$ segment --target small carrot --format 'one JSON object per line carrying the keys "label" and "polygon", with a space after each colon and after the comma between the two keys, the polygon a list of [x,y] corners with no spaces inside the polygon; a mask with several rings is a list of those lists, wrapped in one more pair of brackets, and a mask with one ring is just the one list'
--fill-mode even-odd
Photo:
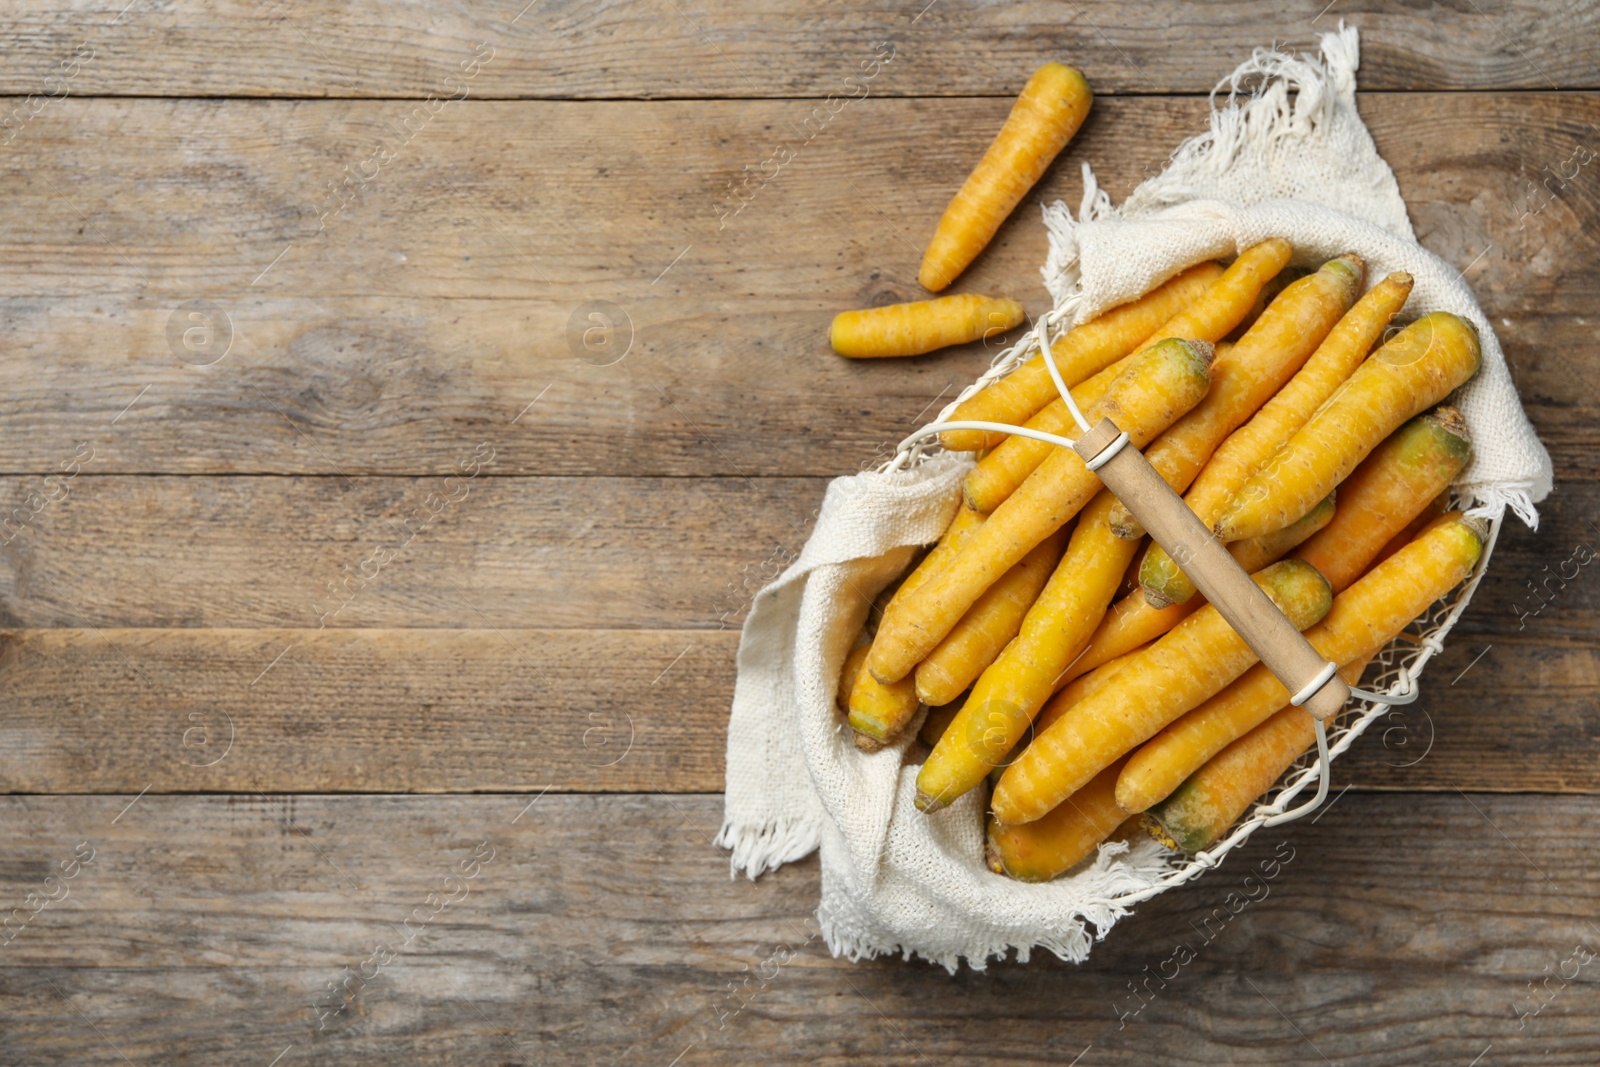
{"label": "small carrot", "polygon": [[1430,313],[1404,329],[1356,370],[1291,439],[1246,481],[1214,526],[1225,542],[1255,536],[1291,523],[1324,496],[1397,427],[1438,402],[1473,375],[1482,361],[1475,328],[1448,312]]}
{"label": "small carrot", "polygon": [[1092,92],[1080,71],[1059,63],[1047,63],[1030,77],[1004,124],[978,164],[947,207],[920,264],[919,282],[930,291],[941,292],[978,256],[1006,218],[1080,128],[1092,105]]}
{"label": "small carrot", "polygon": [[[906,676],[948,633],[981,593],[1044,539],[1066,524],[1102,488],[1098,477],[1084,466],[1083,460],[1072,449],[1060,449],[978,528],[950,564],[884,613],[867,665],[877,679],[890,684]],[[1171,339],[1136,356],[1112,386],[1098,412],[1112,418],[1139,448],[1201,400],[1207,387],[1211,346]]]}
{"label": "small carrot", "polygon": [[1103,489],[1080,516],[1065,552],[1048,583],[1023,620],[1019,634],[979,678],[964,706],[918,772],[916,805],[923,811],[938,810],[976,786],[1025,733],[1031,720],[1057,687],[1059,677],[1084,643],[1107,607],[1133,547],[1115,536],[1104,521],[1115,499]]}
{"label": "small carrot", "polygon": [[1115,786],[1122,762],[1114,763],[1055,809],[1034,822],[1022,825],[1003,825],[990,815],[986,835],[986,859],[991,870],[1024,882],[1043,882],[1054,878],[1095,852],[1097,845],[1117,830],[1129,816],[1116,805]]}
{"label": "small carrot", "polygon": [[1019,631],[1024,618],[1055,569],[1067,538],[1060,530],[1040,544],[993,585],[973,605],[941,643],[915,669],[915,688],[921,701],[931,706],[946,704],[960,695],[993,661]]}
{"label": "small carrot", "polygon": [[848,714],[849,710],[849,699],[857,678],[862,672],[871,645],[863,644],[853,648],[847,655],[841,668],[841,673],[836,692],[836,705],[839,710]]}
{"label": "small carrot", "polygon": [[[1289,242],[1275,237],[1243,250],[1201,297],[1161,325],[1135,353],[1171,338],[1202,340],[1216,343],[1214,352],[1219,360],[1227,355],[1229,346],[1218,341],[1236,327],[1250,311],[1263,288],[1284,269],[1293,250]],[[1000,445],[969,476],[966,483],[967,498],[981,511],[992,511],[1050,455],[1051,445],[1014,435]],[[1052,433],[1068,432],[1073,426],[1065,405],[1058,397],[1029,420],[1028,426]],[[1072,395],[1086,412],[1085,401],[1075,389]],[[1097,378],[1092,378],[1084,385],[1093,385]]]}
{"label": "small carrot", "polygon": [[[1114,683],[1078,702],[1047,729],[1041,732],[1001,778],[992,798],[992,809],[1001,823],[1024,823],[1039,818],[1084,785],[1116,759],[1156,733],[1169,722],[1222,689],[1256,662],[1256,656],[1211,604],[1195,612],[1116,673]],[[1298,629],[1308,627],[1325,616],[1333,598],[1324,578],[1305,562],[1288,559],[1257,574],[1255,580]]]}
{"label": "small carrot", "polygon": [[1333,522],[1303,544],[1295,554],[1318,567],[1337,592],[1354,581],[1378,555],[1387,541],[1409,524],[1466,467],[1472,446],[1464,417],[1455,407],[1441,406],[1406,423],[1387,438],[1346,479],[1339,490],[1341,503]]}
{"label": "small carrot", "polygon": [[[1185,491],[1220,443],[1261,407],[1300,369],[1360,294],[1365,269],[1363,260],[1352,252],[1327,262],[1317,271],[1286,286],[1239,341],[1213,364],[1212,387],[1204,401],[1167,430],[1144,452],[1147,460],[1177,492]],[[1145,532],[1124,507],[1113,514],[1111,524],[1122,536],[1136,538]]]}
{"label": "small carrot", "polygon": [[[1406,301],[1414,283],[1410,274],[1394,273],[1381,280],[1344,315],[1292,379],[1244,425],[1223,442],[1207,462],[1186,494],[1185,501],[1208,526],[1215,521],[1247,478],[1296,432],[1366,357],[1368,352]],[[1188,578],[1167,579],[1178,570],[1163,550],[1157,549],[1146,556],[1147,574],[1167,587],[1149,586],[1157,597],[1181,603],[1194,592]]]}
{"label": "small carrot", "polygon": [[857,676],[849,697],[849,722],[856,735],[857,745],[871,752],[896,739],[921,706],[912,677],[908,676],[895,683],[886,685],[877,681],[867,669]]}
{"label": "small carrot", "polygon": [[[1336,493],[1332,493],[1303,516],[1281,530],[1226,545],[1228,551],[1247,573],[1252,573],[1277,560],[1328,526],[1337,514]],[[1196,594],[1193,585],[1176,564],[1158,545],[1152,545],[1142,561],[1139,581],[1145,599],[1155,608],[1186,602]]]}
{"label": "small carrot", "polygon": [[854,359],[919,355],[944,347],[972,342],[1006,332],[1020,324],[1026,316],[1022,305],[1013,300],[970,294],[960,294],[924,301],[910,302],[838,313],[831,324],[830,339],[835,353]]}
{"label": "small carrot", "polygon": [[[1224,272],[1222,266],[1212,261],[1206,261],[1186,269],[1142,297],[1112,308],[1053,340],[1050,351],[1067,386],[1075,386],[1132,352],[1160,326],[1203,293]],[[1036,355],[957,406],[951,420],[997,422],[1020,426],[1059,395],[1042,355]],[[941,433],[941,444],[950,451],[976,451],[997,446],[1006,439],[1006,435],[981,431],[952,430]]]}
{"label": "small carrot", "polygon": [[[1457,516],[1439,522],[1387,561],[1378,565],[1336,597],[1327,617],[1305,634],[1314,647],[1332,661],[1352,665],[1362,664],[1399,634],[1408,624],[1469,575],[1480,557],[1488,527],[1480,520]],[[1174,801],[1182,810],[1184,792],[1207,772],[1203,767],[1185,782],[1183,773],[1203,760],[1204,752],[1229,732],[1241,732],[1288,702],[1289,691],[1267,672],[1242,677],[1237,691],[1228,697],[1219,696],[1173,724],[1149,757],[1137,753],[1130,766],[1139,765],[1142,780],[1119,788],[1119,796],[1135,807],[1172,789],[1170,798],[1152,810],[1164,811]],[[1201,849],[1225,829],[1250,802],[1274,782],[1292,757],[1239,801],[1236,811],[1230,804],[1214,810],[1200,823],[1211,836],[1196,836],[1192,814],[1159,819],[1180,842],[1195,836]],[[1284,708],[1305,717],[1306,730],[1310,730],[1310,716],[1299,708]],[[1209,821],[1218,811],[1227,816],[1219,825]],[[1225,760],[1230,747],[1210,760]]]}

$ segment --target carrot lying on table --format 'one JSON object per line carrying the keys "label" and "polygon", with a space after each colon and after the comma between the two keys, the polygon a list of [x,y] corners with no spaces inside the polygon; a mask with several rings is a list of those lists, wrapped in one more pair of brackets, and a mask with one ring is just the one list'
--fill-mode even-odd
{"label": "carrot lying on table", "polygon": [[947,207],[920,264],[919,282],[930,291],[941,292],[979,255],[1005,219],[1080,128],[1092,105],[1092,92],[1080,71],[1059,63],[1047,63],[1029,78],[1001,129],[978,164]]}
{"label": "carrot lying on table", "polygon": [[837,354],[852,358],[894,357],[916,355],[1001,334],[1019,325],[1026,318],[1022,305],[1013,300],[962,293],[926,301],[918,301],[843,312],[835,316],[830,331],[831,346]]}

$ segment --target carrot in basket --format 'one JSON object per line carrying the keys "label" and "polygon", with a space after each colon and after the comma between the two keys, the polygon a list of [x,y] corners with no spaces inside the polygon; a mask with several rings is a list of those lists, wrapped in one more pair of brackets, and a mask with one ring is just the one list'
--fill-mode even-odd
{"label": "carrot in basket", "polygon": [[[1069,683],[1117,660],[1166,633],[1205,603],[1204,597],[1193,597],[1184,603],[1163,608],[1152,606],[1142,592],[1136,591],[1111,606],[1087,645],[1062,676]],[[1230,553],[1248,573],[1253,573],[1273,563],[1329,522],[1335,512],[1331,496],[1300,520],[1281,531],[1228,546]],[[1048,705],[1036,726],[1042,730]],[[1061,691],[1063,695],[1073,688],[1069,685]]]}
{"label": "carrot in basket", "polygon": [[1357,369],[1292,438],[1246,481],[1214,526],[1225,542],[1250,537],[1287,525],[1329,492],[1395,428],[1438,402],[1473,375],[1481,363],[1480,341],[1473,326],[1449,313],[1435,311],[1410,324]]}
{"label": "carrot in basket", "polygon": [[1025,617],[1018,635],[982,674],[964,705],[918,773],[916,803],[922,811],[938,810],[977,785],[1026,732],[1030,722],[1057,686],[1059,677],[1085,642],[1108,605],[1134,547],[1113,534],[1104,520],[1115,502],[1110,492],[1103,489],[1082,513],[1067,548],[1045,588]]}
{"label": "carrot in basket", "polygon": [[849,697],[849,723],[854,731],[857,746],[865,751],[874,751],[895,740],[922,705],[915,691],[914,679],[908,676],[898,682],[886,685],[877,681],[868,670],[862,670],[856,678]]}
{"label": "carrot in basket", "polygon": [[1299,547],[1296,555],[1320,569],[1337,592],[1353,582],[1382,550],[1387,541],[1404,528],[1442,492],[1466,466],[1472,446],[1465,420],[1456,408],[1443,405],[1408,422],[1386,439],[1350,475],[1339,489],[1341,505],[1334,521]]}
{"label": "carrot in basket", "polygon": [[1145,829],[1166,847],[1192,854],[1211,846],[1316,741],[1313,718],[1302,708],[1286,707],[1220,752],[1164,800],[1143,814]]}
{"label": "carrot in basket", "polygon": [[943,291],[977,257],[1013,209],[1077,132],[1092,106],[1092,92],[1080,71],[1059,63],[1047,63],[1029,78],[999,133],[947,207],[921,262],[918,281],[931,292]]}
{"label": "carrot in basket", "polygon": [[[1207,260],[1189,268],[1139,298],[1117,306],[1059,336],[1051,344],[1052,354],[1065,383],[1072,388],[1133,351],[1165,322],[1197,298],[1224,272],[1220,264]],[[1041,354],[1035,356],[958,405],[950,419],[997,422],[1020,426],[1059,395]],[[999,445],[1007,435],[982,431],[951,430],[939,435],[945,449],[955,451],[974,451]]]}
{"label": "carrot in basket", "polygon": [[[1116,673],[1115,682],[1079,702],[1036,738],[1001,778],[992,798],[992,809],[1001,823],[1021,823],[1036,820],[1091,780],[1109,764],[1162,729],[1169,722],[1222,689],[1256,662],[1255,654],[1211,604],[1195,612]],[[1333,598],[1325,579],[1304,561],[1286,560],[1256,574],[1254,579],[1297,628],[1303,629],[1323,618]]]}
{"label": "carrot in basket", "polygon": [[863,671],[866,658],[871,645],[863,644],[852,649],[847,655],[842,666],[836,694],[836,706],[848,715],[850,695],[857,679]]}
{"label": "carrot in basket", "polygon": [[1060,530],[1034,549],[991,587],[970,608],[946,638],[915,669],[915,687],[920,700],[931,706],[943,705],[955,699],[987,668],[1020,630],[1023,620],[1059,562],[1066,537]]}
{"label": "carrot in basket", "polygon": [[[963,494],[966,505],[984,514],[992,512],[1014,492],[1055,448],[1052,444],[1013,434],[981,458],[963,481]],[[1111,385],[1127,367],[1133,356],[1127,356],[1069,390],[1081,411],[1089,414],[1104,399]],[[1074,439],[1079,431],[1065,403],[1058,398],[1026,421],[1025,427]]]}
{"label": "carrot in basket", "polygon": [[[1288,242],[1274,237],[1244,250],[1204,294],[1156,330],[1136,353],[1169,338],[1204,340],[1216,343],[1216,357],[1225,357],[1229,347],[1217,341],[1237,326],[1251,309],[1260,292],[1285,266],[1293,250]],[[994,510],[1050,453],[1050,445],[1013,435],[994,449],[965,482],[968,498],[980,511]],[[1030,418],[1028,426],[1059,434],[1073,425],[1065,403],[1058,398]],[[1076,390],[1072,393],[1083,410],[1089,410]],[[1085,385],[1093,385],[1097,379],[1091,378]]]}
{"label": "carrot in basket", "polygon": [[1449,510],[1450,491],[1446,490],[1438,495],[1399,532],[1394,535],[1379,551],[1373,559],[1373,564],[1385,561],[1410,542],[1424,529]]}
{"label": "carrot in basket", "polygon": [[[1222,691],[1173,722],[1130,756],[1115,786],[1116,800],[1131,813],[1141,813],[1173,793],[1186,779],[1227,746],[1288,705],[1290,693],[1264,665],[1258,664]],[[1341,668],[1340,674],[1349,685],[1356,685],[1371,657],[1365,657]]]}
{"label": "carrot in basket", "polygon": [[[1351,252],[1327,262],[1317,271],[1286,286],[1237,344],[1213,364],[1212,387],[1205,400],[1160,436],[1146,451],[1146,459],[1177,492],[1185,491],[1220,443],[1261,407],[1299,370],[1360,295],[1365,268],[1363,259]],[[1112,526],[1122,536],[1136,538],[1145,533],[1125,506],[1112,514]]]}
{"label": "carrot in basket", "polygon": [[[1073,450],[1061,448],[976,530],[946,567],[886,611],[867,662],[869,669],[879,680],[890,684],[903,678],[944,638],[983,591],[1048,536],[1066,524],[1102,488],[1099,479]],[[1201,400],[1209,383],[1210,345],[1173,339],[1138,354],[1117,379],[1098,411],[1112,418],[1139,448]]]}
{"label": "carrot in basket", "polygon": [[948,346],[967,343],[1006,332],[1020,324],[1026,316],[1022,305],[1013,300],[970,294],[960,294],[924,301],[910,302],[838,313],[831,324],[830,343],[837,354],[852,358],[874,358],[918,355]]}
{"label": "carrot in basket", "polygon": [[[1480,557],[1488,526],[1480,519],[1445,518],[1337,596],[1326,619],[1306,633],[1308,641],[1331,660],[1351,665],[1363,663],[1472,572]],[[1261,721],[1272,708],[1287,705],[1289,693],[1271,674],[1253,677],[1235,697],[1198,708],[1173,726],[1179,728],[1147,758],[1141,749],[1128,766],[1142,768],[1125,788],[1119,784],[1119,797],[1136,806],[1170,788],[1171,796],[1151,810],[1177,841],[1200,840],[1194,848],[1205,848],[1310,744],[1309,733],[1286,761],[1259,768],[1266,778],[1244,776],[1251,790],[1220,805],[1200,804],[1204,819],[1187,810],[1198,802],[1184,798],[1190,787],[1245,739],[1238,740],[1186,780],[1179,772],[1221,736]],[[1283,708],[1304,717],[1305,730],[1311,731],[1311,717],[1300,708]],[[1177,766],[1160,766],[1170,759]]]}
{"label": "carrot in basket", "polygon": [[[1074,704],[1109,684],[1119,670],[1145,647],[1141,646],[1109,661],[1071,681],[1044,705],[1033,722],[1031,733],[1036,734],[1044,730]],[[989,774],[990,784],[997,784],[1002,773],[1010,766],[1026,747],[1030,739],[1025,736],[1012,750],[1004,761],[996,764]]]}
{"label": "carrot in basket", "polygon": [[1118,760],[1057,808],[1034,822],[1021,825],[1004,825],[989,816],[986,837],[986,859],[991,870],[1025,882],[1043,882],[1058,876],[1094,852],[1097,845],[1118,829],[1129,815],[1118,807],[1114,796],[1116,782],[1122,763]]}
{"label": "carrot in basket", "polygon": [[[1208,524],[1214,522],[1246,479],[1295,433],[1358,366],[1407,299],[1414,282],[1409,274],[1393,273],[1375,285],[1338,322],[1296,375],[1244,425],[1219,446],[1189,489],[1184,501]],[[1151,591],[1154,602],[1182,603],[1193,595],[1193,586],[1163,549],[1147,554],[1141,568],[1141,584]]]}

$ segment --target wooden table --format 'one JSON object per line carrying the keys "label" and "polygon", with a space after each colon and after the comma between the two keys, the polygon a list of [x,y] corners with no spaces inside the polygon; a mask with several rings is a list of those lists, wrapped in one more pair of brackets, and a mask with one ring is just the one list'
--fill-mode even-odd
{"label": "wooden table", "polygon": [[[5,357],[0,412],[5,527],[0,555],[0,899],[11,911],[0,956],[0,1064],[336,1064],[1081,1063],[1593,1064],[1600,1053],[1600,880],[1590,856],[1596,817],[1597,543],[1600,104],[1593,6],[1472,0],[1465,4],[1043,3],[622,2],[73,4],[18,0],[6,8],[0,264]],[[1120,199],[1205,121],[1208,90],[1257,44],[1307,44],[1343,16],[1364,30],[1361,110],[1397,175],[1422,242],[1466,273],[1495,324],[1558,475],[1537,535],[1509,522],[1487,581],[1431,671],[1423,705],[1376,728],[1336,770],[1344,792],[1318,820],[1263,833],[1219,871],[1142,907],[1081,967],[1043,956],[952,976],[921,961],[835,961],[820,944],[814,859],[749,884],[714,846],[738,627],[752,594],[797,553],[828,478],[862,469],[987,363],[980,346],[908,361],[850,364],[827,353],[824,328],[837,309],[913,297],[921,244],[1028,73],[1047,57],[1078,63],[1101,94],[1084,132],[961,285],[1046,307],[1037,201],[1080,200],[1080,160]],[[1247,874],[1288,854],[1265,899],[1236,906]]]}

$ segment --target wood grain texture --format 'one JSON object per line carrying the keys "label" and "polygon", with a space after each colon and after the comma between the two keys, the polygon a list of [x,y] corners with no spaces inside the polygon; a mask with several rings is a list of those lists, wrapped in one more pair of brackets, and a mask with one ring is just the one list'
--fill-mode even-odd
{"label": "wood grain texture", "polygon": [[186,630],[116,629],[27,631],[0,635],[0,682],[7,695],[0,721],[0,792],[241,792],[650,791],[720,791],[737,631],[533,631],[517,629],[244,631],[207,628]]}
{"label": "wood grain texture", "polygon": [[[769,179],[759,166],[800,135],[810,102],[452,103],[406,140],[399,125],[414,105],[391,101],[71,100],[35,118],[0,163],[9,197],[0,248],[0,311],[14,371],[0,386],[0,470],[47,474],[88,441],[97,473],[448,473],[481,440],[497,448],[499,474],[755,475],[849,474],[881,457],[987,364],[983,346],[870,364],[833,357],[824,337],[838,309],[913,298],[922,242],[1008,108],[1004,100],[863,100],[846,107]],[[1513,373],[1564,474],[1596,475],[1590,323],[1600,310],[1592,267],[1600,244],[1600,196],[1588,168],[1545,201],[1532,192],[1545,166],[1562,167],[1600,122],[1600,98],[1572,93],[1364,95],[1360,107],[1397,174],[1426,247],[1466,270],[1506,342]],[[961,283],[969,291],[1015,294],[1036,314],[1046,306],[1037,270],[1047,251],[1035,200],[1080,200],[1079,163],[1093,160],[1101,183],[1120,199],[1205,121],[1204,99],[1103,100],[1079,138]],[[193,300],[219,305],[232,320],[232,347],[211,366],[181,344]],[[375,144],[395,149],[399,157],[339,198],[329,191],[374,158]]]}
{"label": "wood grain texture", "polygon": [[[267,1062],[555,1064],[920,1063],[1289,1064],[1394,1065],[1485,1062],[1590,1065],[1600,1053],[1600,1002],[1588,965],[1573,973],[1575,949],[1600,949],[1593,918],[1600,892],[1587,858],[1596,799],[1486,796],[1392,797],[1348,793],[1318,821],[1270,831],[1196,882],[1140,906],[1078,967],[1048,957],[953,976],[917,960],[853,963],[828,957],[812,917],[819,885],[813,860],[752,882],[728,879],[725,855],[709,843],[722,809],[719,797],[432,797],[140,797],[5,799],[8,845],[0,896],[18,905],[83,842],[94,855],[65,886],[68,895],[17,929],[0,960],[0,1007],[8,1022],[0,1063]],[[1529,988],[1560,972],[1541,1011]],[[1183,967],[1171,964],[1180,943],[1194,955]]]}
{"label": "wood grain texture", "polygon": [[13,626],[254,627],[477,627],[714,629],[739,625],[752,597],[793,560],[805,543],[827,485],[822,479],[496,478],[485,465],[477,478],[95,477],[85,473],[66,481],[0,477],[0,502],[10,503],[11,526],[0,512],[0,599],[0,623]]}
{"label": "wood grain texture", "polygon": [[[733,693],[737,631],[455,629],[451,630],[98,629],[19,630],[1,634],[0,793],[230,792],[420,792],[509,790],[715,792],[723,787],[726,724]],[[1458,635],[1428,668],[1420,704],[1392,711],[1335,764],[1335,788],[1600,794],[1600,772],[1589,748],[1589,717],[1600,696],[1600,673],[1590,640],[1496,636],[1493,641]]]}
{"label": "wood grain texture", "polygon": [[[1061,7],[1037,0],[997,7],[974,0],[808,4],[797,0],[726,6],[701,0],[530,3],[526,0],[266,4],[226,0],[206,4],[202,14],[148,3],[61,6],[33,0],[9,6],[0,31],[19,45],[0,82],[3,93],[57,92],[51,74],[74,70],[65,83],[74,95],[283,96],[418,96],[459,91],[460,63],[480,41],[493,44],[493,59],[466,85],[483,97],[742,97],[847,95],[876,42],[892,41],[898,52],[894,64],[867,85],[884,95],[1014,95],[1029,71],[1055,58],[1080,65],[1099,93],[1206,92],[1251,50],[1277,42],[1304,48],[1343,19],[1364,30],[1361,81],[1366,88],[1416,89],[1593,87],[1595,71],[1580,43],[1600,26],[1587,3],[1553,7],[1526,0],[1423,6],[1394,0],[1362,4],[1162,1],[1134,6],[1096,0]],[[59,64],[86,41],[93,57],[71,69]]]}

